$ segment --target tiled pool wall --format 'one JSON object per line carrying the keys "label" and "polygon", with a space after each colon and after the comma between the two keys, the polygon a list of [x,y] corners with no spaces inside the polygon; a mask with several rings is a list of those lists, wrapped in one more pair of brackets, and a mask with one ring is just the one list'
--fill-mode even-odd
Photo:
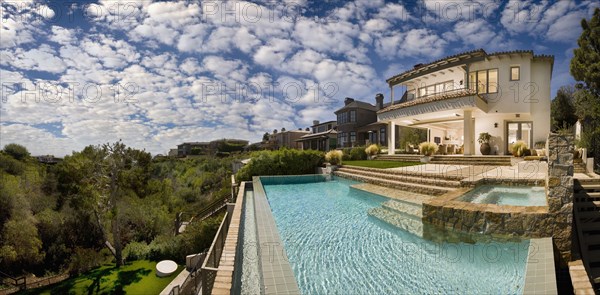
{"label": "tiled pool wall", "polygon": [[331,175],[321,174],[312,174],[308,175],[302,175],[268,176],[262,176],[258,177],[258,181],[263,185],[270,185],[291,184],[298,184],[307,183],[322,182],[326,181],[331,180]]}
{"label": "tiled pool wall", "polygon": [[255,216],[257,235],[258,260],[260,276],[260,284],[261,294],[300,294],[300,290],[284,249],[284,245],[281,239],[264,190],[263,184],[286,184],[288,181],[298,183],[320,182],[328,179],[322,175],[306,175],[304,176],[269,176],[253,177],[254,202]]}

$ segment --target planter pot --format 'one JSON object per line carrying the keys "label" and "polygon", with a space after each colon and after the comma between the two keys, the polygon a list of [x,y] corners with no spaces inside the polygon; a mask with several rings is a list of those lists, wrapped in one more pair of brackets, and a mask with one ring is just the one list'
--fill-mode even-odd
{"label": "planter pot", "polygon": [[482,155],[490,155],[491,151],[491,145],[490,147],[489,143],[482,143],[480,147],[480,151]]}
{"label": "planter pot", "polygon": [[432,157],[428,156],[422,156],[420,159],[420,160],[422,163],[426,163],[430,162],[430,161]]}

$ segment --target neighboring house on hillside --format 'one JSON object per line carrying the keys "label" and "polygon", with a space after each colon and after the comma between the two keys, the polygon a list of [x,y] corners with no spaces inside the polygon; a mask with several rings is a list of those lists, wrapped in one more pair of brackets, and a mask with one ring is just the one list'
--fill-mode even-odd
{"label": "neighboring house on hillside", "polygon": [[312,132],[303,136],[297,140],[301,145],[303,150],[311,150],[328,151],[337,148],[337,136],[338,132],[336,131],[337,125],[337,121],[329,121],[321,123],[318,121],[316,119],[311,127]]}
{"label": "neighboring house on hillside", "polygon": [[185,142],[177,146],[177,156],[180,157],[184,157],[189,155],[198,154],[205,154],[209,153],[210,147],[210,143],[208,142]]}
{"label": "neighboring house on hillside", "polygon": [[349,97],[345,99],[343,107],[334,112],[337,117],[338,135],[337,146],[341,148],[346,147],[362,146],[373,143],[383,145],[387,145],[387,124],[383,122],[377,122],[377,111],[385,107],[383,101],[384,99],[382,94],[376,95],[376,105],[371,105],[370,103],[359,101]]}
{"label": "neighboring house on hillside", "polygon": [[[429,141],[456,147],[455,151],[462,151],[466,155],[480,154],[477,138],[480,133],[487,132],[492,135],[492,154],[508,154],[512,143],[522,140],[531,148],[535,142],[545,141],[550,129],[550,86],[554,57],[547,55],[535,55],[531,50],[501,52],[489,54],[480,49],[447,57],[424,65],[420,64],[409,70],[394,76],[386,80],[391,90],[391,101],[394,102],[394,92],[399,90],[404,92],[400,101],[377,112],[378,122],[387,124],[388,128],[396,129],[396,125],[427,129]],[[389,133],[388,141],[395,142],[395,133]],[[388,149],[388,153],[393,154],[395,150],[393,146]]]}
{"label": "neighboring house on hillside", "polygon": [[278,132],[275,129],[273,133],[269,135],[269,140],[266,145],[267,149],[276,150],[283,148],[302,149],[302,144],[297,141],[299,139],[303,136],[310,133],[310,131],[298,130],[292,130],[286,131],[283,129],[285,131]]}

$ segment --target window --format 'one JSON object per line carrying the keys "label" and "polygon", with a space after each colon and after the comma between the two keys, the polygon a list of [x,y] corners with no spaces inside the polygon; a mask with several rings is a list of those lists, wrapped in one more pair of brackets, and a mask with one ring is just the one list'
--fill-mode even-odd
{"label": "window", "polygon": [[496,69],[491,69],[489,70],[488,71],[488,93],[494,93],[498,92],[498,70]]}
{"label": "window", "polygon": [[343,124],[348,122],[348,112],[345,112],[338,114],[338,125]]}
{"label": "window", "polygon": [[478,71],[477,74],[477,84],[478,90],[477,88],[477,93],[481,94],[482,93],[487,93],[487,84],[488,86],[487,79],[487,71]]}
{"label": "window", "polygon": [[355,110],[351,110],[350,113],[350,122],[356,122],[356,112]]}
{"label": "window", "polygon": [[381,128],[380,131],[380,138],[379,143],[382,145],[386,145],[386,128]]}
{"label": "window", "polygon": [[510,69],[510,81],[515,81],[520,80],[520,67],[518,66],[511,66]]}
{"label": "window", "polygon": [[356,132],[352,131],[351,133],[350,131],[350,142],[352,143],[356,142]]}
{"label": "window", "polygon": [[419,97],[423,97],[433,95],[444,93],[444,92],[453,90],[454,88],[454,82],[452,81],[445,81],[447,82],[443,82],[428,86],[426,86],[419,88]]}
{"label": "window", "polygon": [[479,94],[496,93],[498,90],[498,69],[490,69],[488,70],[475,71],[469,73],[469,89],[475,91]]}

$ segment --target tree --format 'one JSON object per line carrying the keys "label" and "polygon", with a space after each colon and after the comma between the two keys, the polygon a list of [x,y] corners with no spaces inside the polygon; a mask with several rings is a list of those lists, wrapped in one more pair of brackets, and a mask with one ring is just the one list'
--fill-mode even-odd
{"label": "tree", "polygon": [[556,96],[551,105],[551,111],[552,129],[557,130],[561,128],[567,127],[567,128],[572,126],[577,122],[578,118],[575,113],[574,98],[575,91],[574,87],[570,86],[562,86],[558,91]]}
{"label": "tree", "polygon": [[4,152],[10,155],[17,160],[21,160],[30,155],[27,149],[27,148],[21,145],[13,143],[10,144],[6,145],[4,148]]}
{"label": "tree", "polygon": [[75,153],[67,158],[61,163],[64,167],[60,182],[67,185],[62,187],[62,191],[68,193],[71,197],[72,206],[81,210],[90,210],[94,215],[104,241],[104,245],[108,248],[115,258],[118,267],[123,265],[122,220],[123,208],[127,204],[123,200],[128,196],[136,196],[143,195],[149,176],[149,166],[152,158],[148,153],[126,147],[123,142],[119,141],[113,144],[105,144],[101,146],[88,146],[80,153]]}
{"label": "tree", "polygon": [[583,31],[578,40],[578,44],[579,48],[574,49],[574,56],[571,60],[570,67],[570,72],[576,80],[582,82],[582,87],[592,92],[596,97],[600,96],[600,8],[596,8],[590,21],[583,19],[581,23]]}
{"label": "tree", "polygon": [[582,123],[582,145],[588,148],[591,155],[594,155],[595,163],[600,163],[600,151],[598,147],[600,146],[600,39],[600,8],[596,8],[592,17],[589,21],[584,19],[580,22],[583,30],[578,40],[578,44],[579,48],[574,49],[574,56],[571,60],[570,67],[570,72],[578,83],[576,87],[580,89],[575,96],[576,113]]}
{"label": "tree", "polygon": [[269,136],[270,137],[268,132],[265,132],[265,134],[263,134],[262,140],[263,142],[267,142],[269,140]]}

